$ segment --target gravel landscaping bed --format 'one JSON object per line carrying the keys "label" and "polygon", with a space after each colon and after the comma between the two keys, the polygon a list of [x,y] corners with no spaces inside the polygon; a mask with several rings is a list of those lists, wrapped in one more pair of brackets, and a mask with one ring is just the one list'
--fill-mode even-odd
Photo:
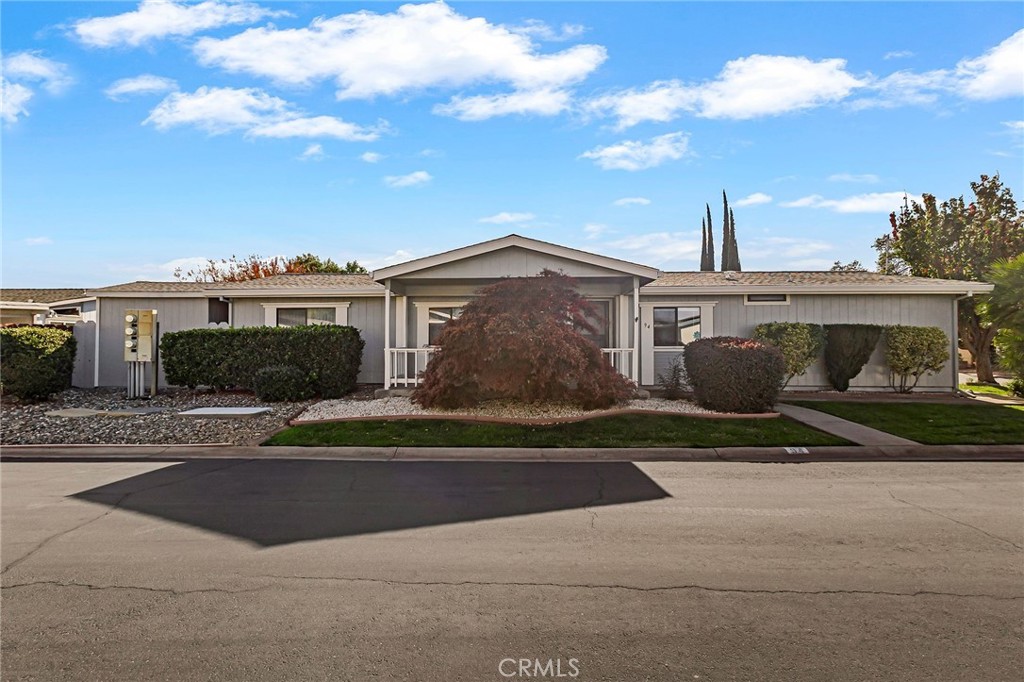
{"label": "gravel landscaping bed", "polygon": [[[525,404],[506,401],[492,401],[475,408],[466,408],[454,410],[426,409],[414,403],[407,397],[391,397],[374,400],[353,400],[345,399],[321,401],[307,408],[294,422],[326,420],[343,418],[421,415],[435,415],[455,418],[468,415],[512,419],[537,419],[597,416],[610,410],[585,410],[575,406],[560,404]],[[684,400],[674,401],[653,398],[645,400],[632,400],[616,409],[654,410],[671,413],[698,414],[710,414],[710,412]]]}
{"label": "gravel landscaping bed", "polygon": [[[0,442],[6,445],[21,444],[208,444],[212,443],[253,444],[260,442],[312,402],[263,403],[250,393],[222,392],[203,392],[186,389],[166,389],[153,399],[128,400],[122,388],[72,389],[63,392],[42,403],[21,404],[5,398],[0,405]],[[179,416],[180,411],[208,407],[271,407],[272,412],[244,418],[203,418]],[[46,416],[46,412],[69,408],[81,408],[97,410],[126,410],[142,408],[168,408],[164,411],[150,414],[126,416],[98,415],[72,418],[68,417]]]}

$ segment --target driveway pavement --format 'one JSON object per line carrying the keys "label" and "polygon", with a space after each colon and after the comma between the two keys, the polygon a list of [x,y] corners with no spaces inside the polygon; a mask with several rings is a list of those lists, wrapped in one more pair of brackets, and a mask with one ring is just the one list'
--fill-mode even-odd
{"label": "driveway pavement", "polygon": [[530,659],[527,672],[578,672],[578,680],[1017,680],[1024,661],[1022,617],[1024,602],[1024,465],[1017,463],[812,463],[795,465],[706,462],[512,462],[207,460],[183,462],[5,462],[2,466],[3,680],[489,680],[520,679],[518,659]]}

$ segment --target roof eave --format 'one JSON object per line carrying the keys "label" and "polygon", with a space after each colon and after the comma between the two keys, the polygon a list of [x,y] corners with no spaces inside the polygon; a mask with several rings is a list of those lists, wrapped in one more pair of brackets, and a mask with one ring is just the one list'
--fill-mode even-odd
{"label": "roof eave", "polygon": [[294,297],[328,297],[332,298],[345,297],[383,297],[385,292],[383,287],[340,288],[333,289],[323,288],[298,288],[266,287],[258,289],[210,289],[203,292],[203,296],[230,298],[271,298]]}
{"label": "roof eave", "polygon": [[934,294],[959,295],[970,295],[990,292],[994,288],[993,284],[973,282],[951,283],[944,282],[927,285],[903,286],[888,284],[827,285],[746,285],[740,284],[705,286],[676,285],[672,286],[655,286],[647,285],[641,288],[641,294],[676,295],[680,294],[699,295],[743,295],[749,293],[776,293],[834,295],[874,294],[879,295]]}

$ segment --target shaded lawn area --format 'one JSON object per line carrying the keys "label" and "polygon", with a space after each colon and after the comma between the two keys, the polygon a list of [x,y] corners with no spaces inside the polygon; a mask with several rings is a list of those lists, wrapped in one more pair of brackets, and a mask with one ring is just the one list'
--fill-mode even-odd
{"label": "shaded lawn area", "polygon": [[960,390],[970,391],[977,394],[983,394],[1010,398],[1014,397],[1010,390],[1001,386],[995,386],[987,384],[971,383],[959,384]]}
{"label": "shaded lawn area", "polygon": [[510,447],[564,447],[577,448],[785,446],[842,445],[848,442],[783,417],[772,419],[712,419],[673,415],[618,415],[579,422],[551,425],[522,425],[442,420],[351,421],[295,426],[273,436],[263,445],[316,446],[385,446]]}
{"label": "shaded lawn area", "polygon": [[795,405],[817,410],[925,444],[937,445],[946,444],[1024,444],[1024,405],[1001,405],[981,403],[959,404],[898,403],[869,403],[822,401],[793,401]]}

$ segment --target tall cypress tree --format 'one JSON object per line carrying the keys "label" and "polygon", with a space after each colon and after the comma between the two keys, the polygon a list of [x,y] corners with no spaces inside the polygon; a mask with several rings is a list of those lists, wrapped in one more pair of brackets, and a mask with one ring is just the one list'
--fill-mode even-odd
{"label": "tall cypress tree", "polygon": [[700,270],[705,271],[707,270],[708,254],[707,233],[705,220],[702,217],[702,240],[701,247]]}
{"label": "tall cypress tree", "polygon": [[707,264],[705,268],[702,264],[702,271],[715,271],[715,252],[712,221],[711,217],[710,206],[706,203],[706,225],[707,257]]}
{"label": "tall cypress tree", "polygon": [[736,272],[741,271],[741,265],[738,250],[738,243],[736,238],[735,223],[733,212],[731,208],[729,210],[731,245],[732,263]]}

